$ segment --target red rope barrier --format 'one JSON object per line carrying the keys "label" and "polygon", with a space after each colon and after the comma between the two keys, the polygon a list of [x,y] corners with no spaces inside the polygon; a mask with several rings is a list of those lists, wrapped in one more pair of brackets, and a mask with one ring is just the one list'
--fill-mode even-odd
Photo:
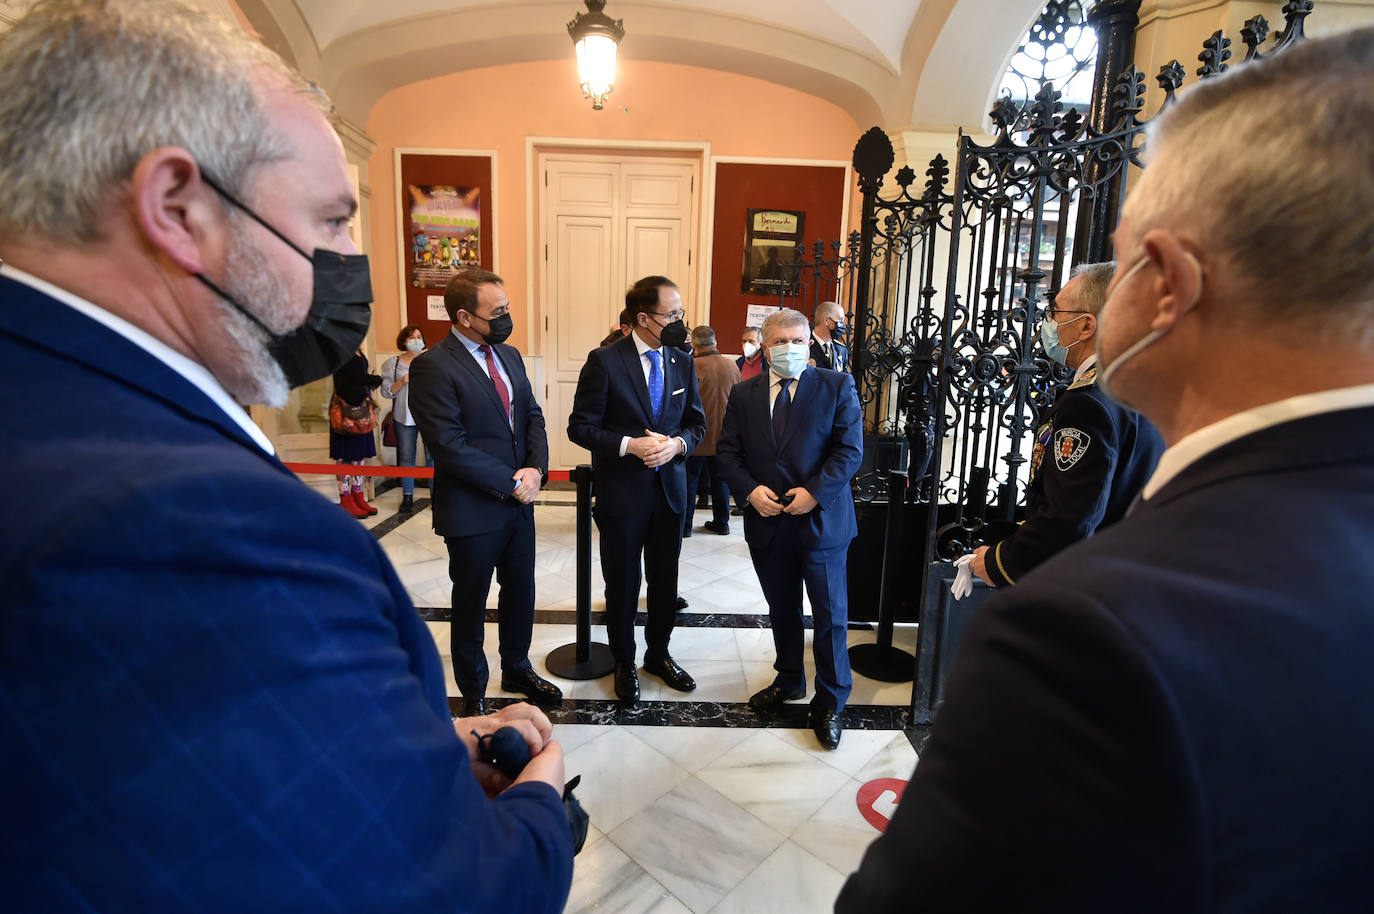
{"label": "red rope barrier", "polygon": [[[406,467],[326,463],[301,463],[289,462],[284,465],[295,473],[331,475],[336,476],[404,477],[424,479],[432,478],[435,474],[432,467]],[[548,481],[570,481],[569,471],[554,470],[548,473]]]}

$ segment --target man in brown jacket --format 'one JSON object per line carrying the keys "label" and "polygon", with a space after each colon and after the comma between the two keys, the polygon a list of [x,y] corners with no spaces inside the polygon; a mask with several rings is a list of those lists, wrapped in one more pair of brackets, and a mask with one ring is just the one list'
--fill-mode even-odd
{"label": "man in brown jacket", "polygon": [[707,474],[711,496],[713,519],[704,524],[705,529],[720,535],[729,535],[729,496],[725,482],[717,473],[715,461],[716,445],[720,434],[730,388],[741,380],[741,373],[735,362],[718,351],[715,331],[711,327],[702,325],[691,330],[691,340],[701,402],[706,418],[706,433],[700,444],[688,458],[686,467],[689,510],[685,513],[684,536],[692,536],[693,513],[690,508],[691,497],[696,491],[703,471]]}

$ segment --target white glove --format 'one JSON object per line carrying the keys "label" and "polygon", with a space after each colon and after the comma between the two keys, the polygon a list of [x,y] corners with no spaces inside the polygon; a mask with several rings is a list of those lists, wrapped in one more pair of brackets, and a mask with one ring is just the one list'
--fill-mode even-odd
{"label": "white glove", "polygon": [[952,595],[957,600],[962,599],[972,593],[973,587],[973,575],[971,564],[973,553],[962,555],[954,564],[958,570],[951,588]]}

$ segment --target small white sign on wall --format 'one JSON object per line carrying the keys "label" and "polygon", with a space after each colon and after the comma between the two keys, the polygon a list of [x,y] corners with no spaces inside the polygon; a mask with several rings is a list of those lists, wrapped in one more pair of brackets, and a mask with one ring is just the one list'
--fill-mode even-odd
{"label": "small white sign on wall", "polygon": [[444,304],[444,295],[430,295],[426,297],[427,305],[427,319],[448,322],[448,316]]}
{"label": "small white sign on wall", "polygon": [[751,327],[761,327],[764,320],[768,315],[780,310],[779,306],[773,306],[754,304],[748,304],[747,309],[746,326]]}

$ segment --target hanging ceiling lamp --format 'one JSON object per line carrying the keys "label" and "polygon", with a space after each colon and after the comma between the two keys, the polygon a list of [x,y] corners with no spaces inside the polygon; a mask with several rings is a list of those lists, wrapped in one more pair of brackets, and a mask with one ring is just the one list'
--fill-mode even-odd
{"label": "hanging ceiling lamp", "polygon": [[585,97],[592,99],[594,110],[601,110],[614,85],[618,44],[625,35],[621,20],[613,20],[604,13],[605,0],[584,0],[588,11],[577,14],[567,27],[576,49],[580,84]]}

